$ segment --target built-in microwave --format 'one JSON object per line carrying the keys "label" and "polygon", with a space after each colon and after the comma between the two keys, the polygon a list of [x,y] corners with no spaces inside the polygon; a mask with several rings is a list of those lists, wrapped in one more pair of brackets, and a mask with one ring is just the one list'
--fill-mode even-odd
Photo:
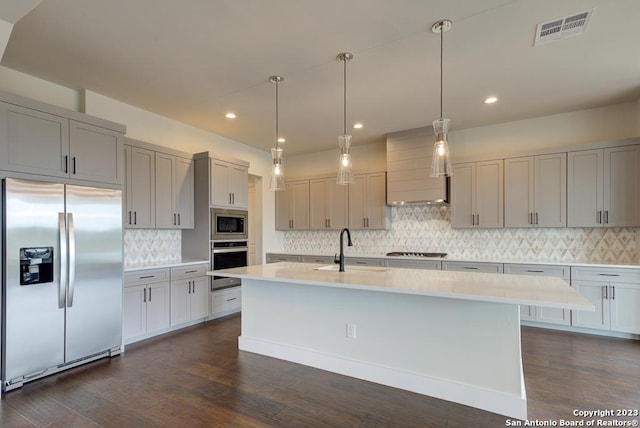
{"label": "built-in microwave", "polygon": [[237,240],[248,239],[248,212],[245,210],[233,210],[229,209],[211,208],[211,240],[215,241],[224,240]]}

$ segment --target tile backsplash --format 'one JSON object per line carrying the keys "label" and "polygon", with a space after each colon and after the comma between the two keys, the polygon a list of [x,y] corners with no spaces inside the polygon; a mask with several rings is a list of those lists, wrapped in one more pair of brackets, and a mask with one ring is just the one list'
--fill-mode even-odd
{"label": "tile backsplash", "polygon": [[181,241],[182,235],[180,230],[130,229],[124,229],[124,262],[125,266],[130,265],[142,264],[150,262],[171,262],[181,260]]}
{"label": "tile backsplash", "polygon": [[[392,206],[392,221],[390,230],[353,230],[352,235],[354,247],[346,249],[346,253],[353,255],[382,255],[391,251],[446,252],[450,257],[472,259],[498,258],[503,259],[525,259],[533,261],[581,262],[604,263],[637,264],[639,256],[637,245],[640,239],[639,228],[526,228],[484,229],[451,229],[449,206],[422,205]],[[338,231],[286,231],[282,240],[284,252],[311,254],[334,254],[339,250]]]}

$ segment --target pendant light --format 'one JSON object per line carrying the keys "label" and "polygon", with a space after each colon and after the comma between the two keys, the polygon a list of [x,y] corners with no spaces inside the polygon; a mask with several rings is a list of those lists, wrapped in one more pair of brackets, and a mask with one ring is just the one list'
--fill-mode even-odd
{"label": "pendant light", "polygon": [[277,191],[285,190],[284,172],[283,169],[282,160],[283,148],[279,146],[280,139],[279,132],[279,113],[278,106],[279,96],[278,88],[280,83],[284,81],[284,78],[280,76],[274,75],[269,78],[270,82],[275,83],[275,113],[276,117],[275,128],[276,131],[275,136],[275,146],[271,150],[273,162],[270,184],[270,190]]}
{"label": "pendant light", "polygon": [[354,184],[354,179],[352,171],[352,165],[350,152],[351,140],[352,136],[347,134],[347,121],[346,117],[347,101],[347,77],[346,72],[347,66],[347,62],[353,58],[353,54],[349,52],[343,52],[337,55],[337,60],[344,63],[344,70],[343,75],[344,79],[343,118],[344,118],[343,135],[338,136],[338,141],[340,149],[339,170],[337,177],[337,184],[344,185]]}
{"label": "pendant light", "polygon": [[450,160],[449,147],[447,139],[448,135],[449,119],[443,118],[443,34],[452,27],[452,23],[450,20],[441,20],[432,25],[432,32],[440,34],[440,119],[433,121],[433,126],[436,139],[433,149],[431,173],[431,177],[448,176],[452,176],[452,169]]}

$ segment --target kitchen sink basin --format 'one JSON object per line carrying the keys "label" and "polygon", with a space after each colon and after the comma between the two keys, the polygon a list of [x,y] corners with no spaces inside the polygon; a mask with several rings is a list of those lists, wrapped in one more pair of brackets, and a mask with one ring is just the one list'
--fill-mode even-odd
{"label": "kitchen sink basin", "polygon": [[[372,266],[358,266],[348,265],[345,267],[345,271],[355,271],[378,272],[385,272],[390,270],[388,268]],[[336,271],[340,270],[339,269],[339,265],[335,264],[331,264],[333,265],[328,265],[316,268],[314,270]]]}

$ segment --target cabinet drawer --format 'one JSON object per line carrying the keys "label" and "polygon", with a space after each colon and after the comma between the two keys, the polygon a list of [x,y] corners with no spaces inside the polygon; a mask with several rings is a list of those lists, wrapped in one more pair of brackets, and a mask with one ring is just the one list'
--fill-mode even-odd
{"label": "cabinet drawer", "polygon": [[334,262],[334,257],[328,256],[311,256],[306,255],[302,256],[302,262],[307,263],[315,263],[330,264]]}
{"label": "cabinet drawer", "polygon": [[392,259],[394,260],[387,259],[387,266],[393,268],[408,268],[415,269],[438,270],[442,270],[442,262],[439,260],[408,260],[404,259],[402,260]]}
{"label": "cabinet drawer", "polygon": [[165,282],[169,281],[170,275],[169,268],[163,269],[155,269],[141,270],[133,272],[125,272],[124,277],[124,285],[129,286],[154,283],[161,282]]}
{"label": "cabinet drawer", "polygon": [[489,273],[503,273],[503,264],[499,263],[477,262],[466,262],[446,261],[442,261],[442,270],[457,271],[480,272]]}
{"label": "cabinet drawer", "polygon": [[612,268],[600,268],[578,267],[571,267],[571,274],[572,280],[587,280],[596,281],[619,282],[636,283],[640,284],[640,269]]}
{"label": "cabinet drawer", "polygon": [[239,310],[241,307],[241,287],[232,288],[216,291],[211,293],[211,306],[213,315],[220,313],[231,312]]}
{"label": "cabinet drawer", "polygon": [[300,262],[301,258],[297,255],[279,254],[267,254],[267,263],[284,262]]}
{"label": "cabinet drawer", "polygon": [[199,277],[205,276],[208,269],[208,264],[203,264],[201,265],[195,265],[175,267],[171,267],[171,280],[178,280],[190,278]]}
{"label": "cabinet drawer", "polygon": [[546,276],[560,277],[567,281],[570,279],[570,266],[548,265],[513,264],[504,264],[504,274],[519,274],[523,275]]}
{"label": "cabinet drawer", "polygon": [[384,259],[368,258],[346,257],[345,260],[345,264],[348,265],[373,266],[384,266]]}

